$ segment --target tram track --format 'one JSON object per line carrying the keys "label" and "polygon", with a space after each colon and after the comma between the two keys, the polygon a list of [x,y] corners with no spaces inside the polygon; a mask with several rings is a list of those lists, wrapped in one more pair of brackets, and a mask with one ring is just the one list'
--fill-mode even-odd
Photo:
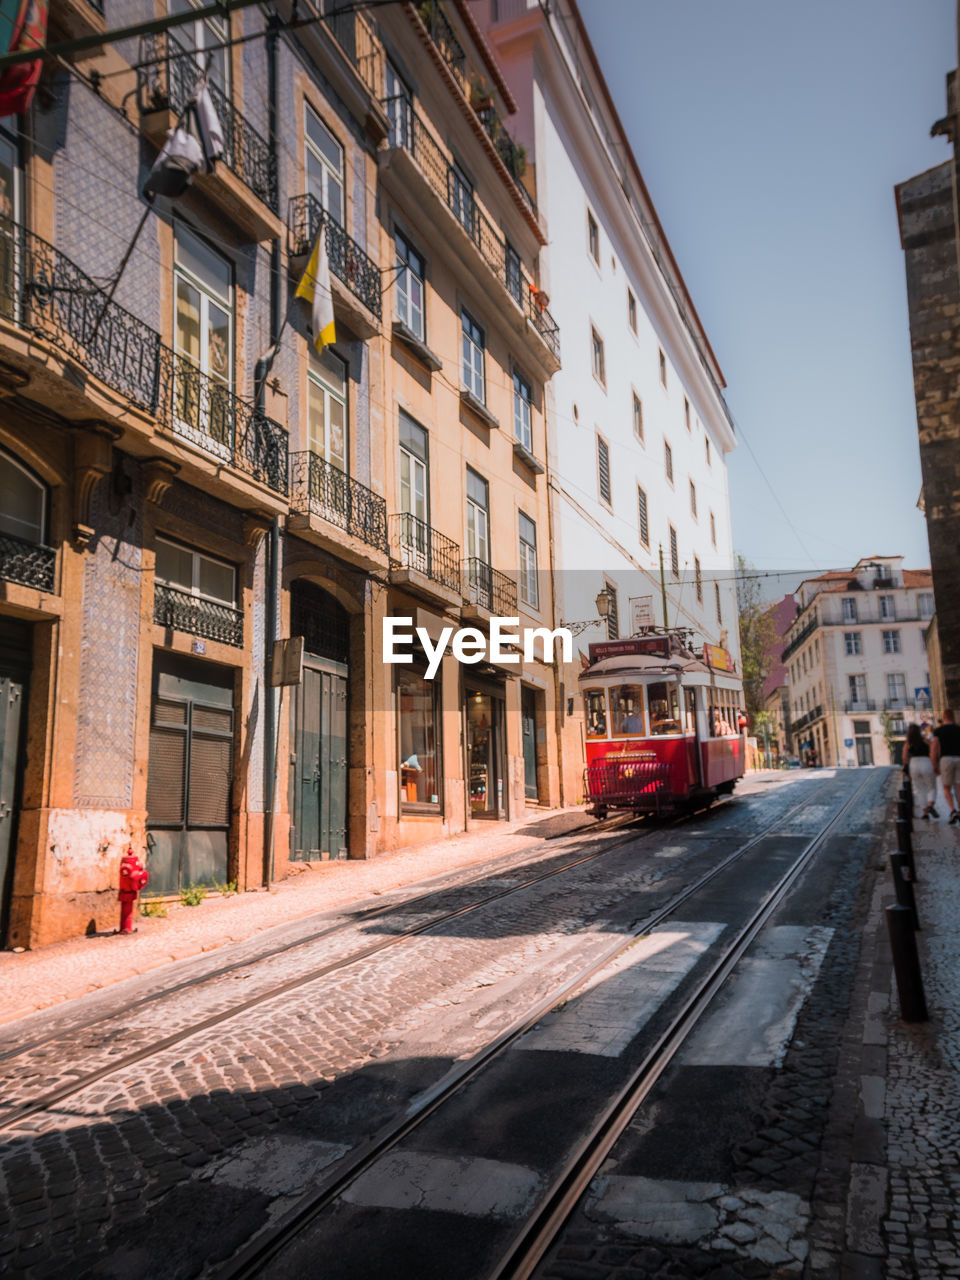
{"label": "tram track", "polygon": [[[6,1104],[0,1099],[0,1131],[11,1130],[36,1115],[53,1108],[117,1072],[122,1072],[270,1001],[411,940],[573,870],[599,860],[628,843],[639,843],[690,819],[688,814],[662,825],[638,832],[633,830],[595,850],[499,889],[467,904],[439,914],[281,982],[125,1054],[114,1054],[93,1070],[72,1076],[69,1081],[19,1106]],[[99,1017],[0,1054],[0,1061],[11,1064],[39,1050],[120,1021],[143,1008],[289,952],[416,909],[445,892],[466,890],[488,878],[493,864],[487,863],[482,874],[353,915],[349,921],[334,925],[233,964],[132,1001]],[[636,825],[636,818],[616,819],[588,830],[581,840]],[[500,878],[519,868],[495,865]],[[811,803],[822,787],[796,807]],[[549,854],[564,853],[564,845]]]}
{"label": "tram track", "polygon": [[[581,970],[552,991],[466,1061],[456,1063],[443,1078],[409,1104],[405,1113],[353,1148],[297,1204],[237,1252],[231,1260],[213,1273],[217,1280],[240,1280],[269,1273],[280,1254],[353,1184],[461,1093],[545,1016],[566,1003],[637,940],[660,925],[779,828],[785,827],[823,792],[823,786],[776,819],[635,925],[628,939],[623,936]],[[504,1280],[529,1276],[566,1221],[582,1193],[618,1137],[739,960],[842,817],[860,799],[872,781],[868,778],[848,797],[802,849],[697,986],[623,1089],[618,1092],[552,1183],[535,1214],[511,1242],[503,1259],[485,1280]]]}

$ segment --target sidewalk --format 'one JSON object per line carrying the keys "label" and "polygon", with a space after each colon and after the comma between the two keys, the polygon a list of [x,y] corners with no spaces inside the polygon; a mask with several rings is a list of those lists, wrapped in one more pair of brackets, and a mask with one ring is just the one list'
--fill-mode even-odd
{"label": "sidewalk", "polygon": [[859,1104],[855,1121],[846,1234],[850,1276],[860,1280],[932,1280],[960,1276],[960,826],[948,827],[942,793],[938,799],[940,821],[914,821],[913,844],[917,873],[916,898],[921,930],[916,936],[929,1016],[927,1023],[902,1022],[883,909],[896,901],[885,854],[895,849],[895,801],[890,804],[889,837],[875,861],[876,876],[863,956],[869,979],[860,1055]]}
{"label": "sidewalk", "polygon": [[210,892],[197,907],[165,903],[166,918],[137,916],[137,932],[127,937],[109,934],[73,938],[32,951],[0,951],[0,1025],[179,960],[253,937],[267,929],[346,905],[528,847],[533,848],[546,837],[555,837],[595,823],[580,806],[559,810],[542,811],[517,822],[461,834],[364,861],[341,860],[292,864],[292,874],[263,890],[225,896]]}

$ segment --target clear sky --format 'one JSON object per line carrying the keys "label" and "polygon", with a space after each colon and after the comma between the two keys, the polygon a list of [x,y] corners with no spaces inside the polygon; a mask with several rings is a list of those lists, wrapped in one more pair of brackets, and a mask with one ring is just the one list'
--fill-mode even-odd
{"label": "clear sky", "polygon": [[907,567],[929,566],[925,524],[917,507],[920,477],[904,276],[893,185],[949,158],[946,140],[930,138],[930,126],[946,113],[945,74],[956,63],[955,0],[617,0],[580,0],[581,11],[650,193],[727,381],[727,400],[740,432],[740,445],[728,459],[735,547],[760,570],[847,567],[865,555],[904,554]]}

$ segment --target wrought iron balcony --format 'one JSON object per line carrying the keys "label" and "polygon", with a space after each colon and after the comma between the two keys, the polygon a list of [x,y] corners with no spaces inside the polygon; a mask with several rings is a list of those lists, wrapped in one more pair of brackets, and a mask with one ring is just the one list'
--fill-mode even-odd
{"label": "wrought iron balcony", "polygon": [[311,450],[291,455],[291,504],[296,511],[318,516],[380,551],[388,552],[386,505],[384,499]]}
{"label": "wrought iron balcony", "polygon": [[56,553],[55,549],[25,540],[10,534],[0,532],[0,580],[15,583],[47,592],[53,592],[55,587],[55,571]]}
{"label": "wrought iron balcony", "polygon": [[368,21],[363,14],[356,10],[334,11],[324,15],[323,21],[347,57],[371,95],[379,95],[384,76],[383,50]]}
{"label": "wrought iron balcony", "polygon": [[326,226],[326,249],[331,271],[378,319],[382,319],[382,287],[380,270],[365,252],[324,209],[312,193],[291,198],[288,203],[288,253],[293,257],[309,254],[322,227]]}
{"label": "wrought iron balcony", "polygon": [[245,473],[279,493],[287,493],[288,469],[288,435],[281,426],[235,394],[224,384],[165,347],[160,347],[155,413],[172,432],[196,445],[228,466]]}
{"label": "wrought iron balcony", "polygon": [[243,646],[243,615],[241,611],[221,603],[201,598],[157,581],[155,585],[154,622],[159,625],[181,631],[194,636],[239,647]]}
{"label": "wrought iron balcony", "polygon": [[884,708],[889,711],[897,711],[907,709],[914,709],[917,705],[917,701],[911,698],[904,697],[902,698],[888,698],[884,700]]}
{"label": "wrought iron balcony", "polygon": [[162,426],[187,439],[227,465],[247,473],[281,494],[287,493],[287,433],[222,384],[177,356],[163,345],[157,332],[107,296],[86,274],[60,252],[18,224],[0,218],[0,317],[42,338],[134,404],[158,419]]}
{"label": "wrought iron balcony", "polygon": [[476,114],[505,167],[535,218],[539,217],[535,201],[524,185],[522,179],[526,171],[526,149],[515,141],[506,129],[500,117],[492,106],[475,108]]}
{"label": "wrought iron balcony", "polygon": [[[185,48],[169,33],[161,32],[141,36],[138,74],[138,94],[141,111],[150,112],[168,109],[179,116],[189,103],[201,73],[196,52]],[[275,151],[234,105],[220,87],[211,81],[209,85],[211,97],[224,134],[224,163],[265,204],[275,213],[279,214],[277,164]]]}
{"label": "wrought iron balcony", "polygon": [[429,32],[434,43],[462,91],[466,94],[466,55],[442,9],[439,0],[421,0],[417,7],[418,14]]}
{"label": "wrought iron balcony", "polygon": [[408,513],[401,513],[390,517],[390,541],[391,553],[404,568],[413,569],[441,585],[459,593],[461,589],[459,546],[417,517]]}
{"label": "wrought iron balcony", "polygon": [[538,290],[516,256],[508,253],[504,239],[477,202],[475,196],[407,98],[399,96],[385,99],[383,104],[390,121],[389,147],[404,149],[415,160],[427,181],[474,243],[487,265],[533,325],[554,356],[559,360],[559,328],[547,309],[545,295]]}
{"label": "wrought iron balcony", "polygon": [[462,565],[463,591],[465,599],[497,616],[514,616],[517,609],[517,583],[476,556],[464,560]]}
{"label": "wrought iron balcony", "polygon": [[805,641],[818,628],[819,620],[815,614],[808,622],[783,649],[781,655],[781,662],[786,662],[802,645]]}
{"label": "wrought iron balcony", "polygon": [[876,710],[876,701],[872,699],[862,699],[858,700],[848,700],[843,703],[843,709],[845,714],[853,714],[873,712]]}

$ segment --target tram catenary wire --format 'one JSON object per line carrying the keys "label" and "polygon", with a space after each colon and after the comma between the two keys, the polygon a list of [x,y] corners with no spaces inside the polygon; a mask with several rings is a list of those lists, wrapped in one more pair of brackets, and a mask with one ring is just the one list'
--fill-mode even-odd
{"label": "tram catenary wire", "polygon": [[[621,938],[529,1010],[469,1059],[455,1064],[440,1081],[409,1105],[400,1119],[392,1122],[343,1157],[297,1204],[237,1252],[232,1259],[214,1272],[217,1280],[245,1280],[268,1273],[264,1270],[330,1204],[382,1157],[466,1087],[476,1076],[547,1014],[565,1002],[639,938],[665,921],[695,894],[770,835],[775,828],[786,825],[826,789],[825,783],[766,827],[636,925],[628,939]],[[810,841],[751,918],[749,938],[743,930],[720,962],[724,978],[737,959],[810,859],[829,831],[872,782],[871,775],[854,792]],[[684,1032],[685,1036],[714,994],[718,965],[683,1007],[697,1006],[696,1015]],[[671,1034],[668,1030],[643,1066],[658,1077],[669,1058],[659,1059]],[[504,1264],[488,1280],[504,1280],[517,1274]],[[698,1005],[706,986],[710,988],[710,995]],[[611,1106],[603,1116],[606,1123],[615,1108]],[[511,1243],[511,1256],[516,1254],[518,1245]],[[625,1105],[622,1093],[614,1103]],[[536,1256],[541,1258],[549,1243]]]}

